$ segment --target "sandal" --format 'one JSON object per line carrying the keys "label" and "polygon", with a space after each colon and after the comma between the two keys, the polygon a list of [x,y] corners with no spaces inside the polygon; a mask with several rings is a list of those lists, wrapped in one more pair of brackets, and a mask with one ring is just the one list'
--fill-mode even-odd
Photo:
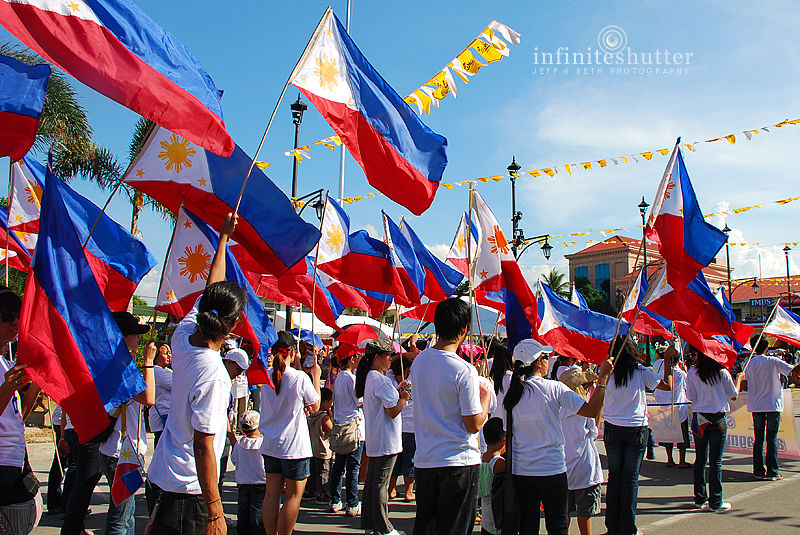
{"label": "sandal", "polygon": [[676,465],[674,461],[668,461],[665,466],[669,468],[675,467]]}

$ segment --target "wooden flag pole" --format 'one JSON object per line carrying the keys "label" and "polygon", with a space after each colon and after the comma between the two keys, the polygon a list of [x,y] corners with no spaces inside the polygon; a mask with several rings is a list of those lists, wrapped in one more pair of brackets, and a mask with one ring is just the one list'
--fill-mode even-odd
{"label": "wooden flag pole", "polygon": [[[312,286],[312,304],[311,333],[311,339],[312,347],[315,347],[315,313],[316,291],[317,269],[317,263],[318,263],[320,244],[323,236],[321,236],[316,248],[314,263]],[[320,220],[320,232],[322,232],[325,216],[327,212],[328,198],[328,193],[326,190],[325,200],[322,218]],[[302,316],[301,318],[301,328],[302,326]],[[297,334],[301,334],[299,330]],[[302,312],[302,306],[301,308],[301,314]]]}
{"label": "wooden flag pole", "polygon": [[753,355],[755,354],[756,348],[760,342],[764,334],[764,330],[771,320],[777,309],[781,300],[778,299],[772,309],[757,340],[755,344],[752,348],[751,353],[746,362],[743,368],[742,373],[746,372],[746,370]]}
{"label": "wooden flag pole", "polygon": [[[468,215],[467,228],[467,250],[468,272],[468,281],[469,301],[470,311],[472,314],[473,304],[473,296],[474,292],[472,274],[471,241],[471,225],[474,184],[470,181],[469,188]],[[473,321],[470,319],[469,331],[470,335],[470,343],[473,343]],[[474,353],[470,350],[470,360],[474,367]]]}
{"label": "wooden flag pole", "polygon": [[299,67],[304,61],[311,48],[317,42],[322,27],[322,23],[330,11],[331,13],[331,7],[329,6],[311,36],[300,58],[292,71],[283,88],[273,111],[267,125],[256,152],[252,159],[251,163],[242,185],[234,211],[234,215],[238,214],[238,211],[244,191],[251,173],[265,140],[283,97],[291,82],[295,77]]}
{"label": "wooden flag pole", "polygon": [[[162,268],[156,299],[153,309],[153,315],[151,321],[152,323],[150,341],[154,341],[155,336],[157,316],[157,312],[156,308],[163,284],[166,267],[174,240],[176,234],[178,230],[177,219],[176,218],[172,236],[169,243]],[[184,206],[181,203],[181,208]],[[180,208],[178,212],[180,214]]]}
{"label": "wooden flag pole", "polygon": [[13,162],[10,161],[9,168],[9,178],[8,203],[6,233],[5,248],[5,284],[8,288],[9,282],[9,237],[10,231],[8,227],[10,214],[12,203],[13,179],[14,181],[13,166]]}
{"label": "wooden flag pole", "polygon": [[[47,413],[50,419],[50,427],[55,448],[55,455],[57,459],[59,470],[60,476],[63,477],[64,473],[60,454],[58,450],[58,442],[56,436],[52,415],[51,404],[52,399],[45,394],[45,398],[47,409]],[[62,410],[62,419],[64,416]]]}

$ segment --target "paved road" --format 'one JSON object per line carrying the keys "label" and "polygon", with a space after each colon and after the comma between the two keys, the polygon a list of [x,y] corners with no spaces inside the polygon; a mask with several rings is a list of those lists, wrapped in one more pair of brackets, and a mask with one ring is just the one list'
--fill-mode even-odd
{"label": "paved road", "polygon": [[[644,461],[640,483],[638,517],[639,528],[647,534],[678,533],[684,534],[707,533],[723,533],[727,535],[748,535],[762,533],[777,535],[800,533],[800,512],[797,498],[800,494],[800,462],[781,461],[781,469],[785,480],[774,482],[755,481],[752,476],[751,457],[735,454],[726,454],[723,463],[723,480],[725,499],[734,506],[730,512],[722,514],[695,511],[692,506],[692,471],[664,467],[666,458],[663,448],[657,448],[657,461]],[[296,529],[296,533],[362,533],[358,518],[346,517],[342,512],[334,514],[326,512],[326,507],[305,502]],[[91,507],[93,512],[87,519],[87,530],[95,535],[102,535],[109,495],[107,485],[104,479],[97,487]],[[34,470],[41,481],[46,482],[50,463],[47,459],[52,455],[52,443],[29,444],[29,453]],[[413,528],[414,506],[399,500],[390,503],[390,516],[397,529],[411,533]],[[226,514],[235,518],[237,495],[232,473],[228,472],[223,497]],[[56,535],[62,523],[58,515],[44,515],[39,527],[32,533],[39,535]],[[147,514],[143,492],[137,493],[137,535],[144,530]],[[594,521],[594,533],[604,533],[602,512]],[[598,442],[602,463],[607,467],[602,442]],[[800,403],[796,403],[796,421],[800,430]],[[573,521],[570,533],[577,534],[578,528]],[[546,533],[542,522],[539,533]],[[693,452],[689,452],[689,461],[693,461]]]}

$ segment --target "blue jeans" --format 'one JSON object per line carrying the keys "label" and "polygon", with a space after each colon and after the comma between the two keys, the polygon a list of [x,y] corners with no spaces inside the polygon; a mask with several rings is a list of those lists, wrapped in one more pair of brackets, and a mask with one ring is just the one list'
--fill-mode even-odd
{"label": "blue jeans", "polygon": [[477,514],[480,465],[432,468],[415,468],[415,490],[417,507],[413,535],[469,535],[473,533]]}
{"label": "blue jeans", "polygon": [[513,476],[514,486],[519,502],[520,519],[521,521],[519,535],[535,535],[539,533],[540,509],[539,504],[543,504],[547,535],[568,535],[569,527],[568,501],[569,495],[566,471],[563,473],[549,476]]}
{"label": "blue jeans", "polygon": [[345,475],[346,506],[352,508],[357,506],[359,502],[358,497],[358,482],[361,456],[364,445],[363,440],[354,452],[346,455],[336,454],[331,472],[330,483],[331,502],[335,504],[342,502],[341,494],[342,482],[342,476]]}
{"label": "blue jeans", "polygon": [[[774,477],[779,475],[777,451],[777,436],[781,420],[781,413],[777,412],[752,412],[755,438],[753,450],[753,474],[759,477]],[[764,444],[765,430],[766,432],[766,470],[765,472]]]}
{"label": "blue jeans", "polygon": [[96,485],[102,476],[101,457],[99,450],[99,444],[87,444],[77,446],[76,459],[76,474],[75,485],[70,493],[66,509],[66,515],[61,531],[61,535],[77,535],[85,532],[85,517]]}
{"label": "blue jeans", "polygon": [[605,426],[604,439],[608,463],[608,475],[606,505],[606,518],[605,523],[609,535],[631,535],[637,533],[636,520],[636,513],[638,494],[638,483],[639,471],[645,451],[649,433],[647,426],[637,427],[625,427],[613,425],[606,421]]}
{"label": "blue jeans", "polygon": [[398,477],[402,475],[405,478],[414,478],[414,459],[416,448],[415,434],[404,432],[401,434],[403,451],[399,455],[392,473],[392,477]]}
{"label": "blue jeans", "polygon": [[[711,509],[718,509],[722,503],[722,457],[726,440],[727,430],[724,413],[720,415],[702,414],[709,422],[705,429],[702,438],[694,434],[696,454],[694,468],[694,487],[695,503],[700,506],[707,501]],[[707,462],[709,466],[709,478],[707,491],[705,475]]]}
{"label": "blue jeans", "polygon": [[[109,506],[106,518],[104,535],[135,535],[135,496],[131,496],[118,505],[115,504],[109,492]],[[101,454],[100,464],[110,487],[112,486],[118,459]]]}
{"label": "blue jeans", "polygon": [[266,485],[246,484],[238,485],[238,500],[237,523],[236,531],[237,535],[250,535],[265,534],[265,529],[263,524],[262,509]]}

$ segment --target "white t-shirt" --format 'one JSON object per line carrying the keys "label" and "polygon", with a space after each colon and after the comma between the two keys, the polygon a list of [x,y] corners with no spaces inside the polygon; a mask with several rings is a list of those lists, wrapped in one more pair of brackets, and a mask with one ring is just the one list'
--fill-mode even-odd
{"label": "white t-shirt", "polygon": [[242,373],[233,380],[232,391],[232,395],[234,399],[237,399],[249,396],[249,385],[248,380],[245,373]]}
{"label": "white t-shirt", "polygon": [[401,437],[402,425],[400,416],[391,419],[384,409],[395,407],[399,401],[399,394],[389,378],[375,370],[370,370],[366,378],[364,394],[364,413],[366,421],[366,454],[369,458],[396,454],[402,452],[402,442]]}
{"label": "white t-shirt", "polygon": [[235,473],[237,486],[245,484],[252,485],[258,484],[261,485],[265,484],[266,480],[264,461],[260,451],[263,440],[263,436],[252,438],[244,437],[239,439],[229,458],[236,468]]}
{"label": "white t-shirt", "polygon": [[[478,380],[485,385],[490,392],[490,399],[487,414],[491,415],[497,410],[498,404],[498,399],[491,381],[487,378],[479,375]],[[481,456],[487,449],[487,447],[483,433],[483,429],[482,427],[479,433],[479,445]]]}
{"label": "white t-shirt", "polygon": [[697,368],[691,368],[687,375],[687,396],[691,401],[691,405],[694,412],[709,413],[728,412],[730,409],[729,399],[736,397],[738,394],[734,383],[729,372],[725,369],[721,369],[719,380],[710,385],[703,382],[700,378],[697,372]]}
{"label": "white t-shirt", "polygon": [[450,466],[467,466],[480,464],[479,444],[477,434],[469,433],[464,426],[463,417],[482,413],[477,372],[474,367],[465,362],[454,353],[429,348],[418,354],[411,369],[411,381],[413,385],[416,450],[415,457],[415,466],[419,468],[432,468]]}
{"label": "white t-shirt", "polygon": [[334,423],[340,425],[348,423],[358,416],[358,409],[362,404],[362,400],[355,395],[355,375],[350,371],[345,369],[340,371],[333,386],[334,398],[333,415],[334,419]]}
{"label": "white t-shirt", "polygon": [[173,354],[173,384],[169,419],[154,454],[148,471],[149,479],[165,491],[186,494],[200,494],[201,490],[198,478],[193,448],[194,430],[214,435],[213,442],[216,460],[218,465],[225,445],[227,426],[227,413],[231,384],[230,377],[222,362],[219,352],[191,345],[189,338],[196,330],[197,303],[194,308],[181,322],[174,332],[171,343]]}
{"label": "white t-shirt", "polygon": [[562,418],[561,422],[565,440],[565,457],[569,490],[581,490],[599,484],[603,482],[603,474],[599,454],[595,442],[598,432],[594,419],[570,413],[562,409],[560,414]]}
{"label": "white t-shirt", "polygon": [[[264,437],[259,453],[280,459],[300,459],[309,458],[313,456],[307,419],[304,410],[305,405],[312,404],[319,400],[319,396],[307,374],[292,367],[287,367],[282,375],[280,393],[276,395],[275,390],[267,385],[262,385],[261,408],[262,419],[259,429]],[[268,373],[272,376],[273,369],[269,368]]]}
{"label": "white t-shirt", "polygon": [[52,425],[55,426],[60,426],[63,412],[60,406],[56,406],[54,410],[53,408],[51,419],[52,417]]}
{"label": "white t-shirt", "polygon": [[154,373],[156,392],[156,401],[154,406],[149,409],[149,420],[151,431],[155,432],[159,431],[163,431],[164,427],[161,416],[165,418],[169,415],[173,374],[173,370],[156,365],[154,368]]}
{"label": "white t-shirt", "polygon": [[[126,433],[131,439],[133,446],[140,455],[145,455],[147,450],[146,428],[141,413],[141,404],[135,401],[131,401],[126,404],[124,413],[121,412],[115,423],[114,429],[107,440],[99,446],[99,451],[109,457],[118,458],[122,442],[122,432],[123,414],[125,414]],[[117,409],[110,411],[111,416],[116,413]],[[137,433],[139,438],[136,441]]]}
{"label": "white t-shirt", "polygon": [[[560,409],[574,415],[584,404],[583,398],[559,381],[551,380],[536,376],[525,379],[522,397],[513,409],[513,417],[512,474],[527,476],[548,476],[566,472],[565,453],[565,438],[561,423]],[[501,418],[506,426],[506,414],[503,410]]]}
{"label": "white t-shirt", "polygon": [[779,375],[789,375],[794,367],[779,358],[762,355],[753,355],[745,371],[745,376],[748,382],[747,408],[748,412],[783,412],[782,388]]}
{"label": "white t-shirt", "polygon": [[[22,419],[20,407],[21,403],[19,394],[15,392],[0,416],[0,466],[8,466],[22,468],[26,454],[25,427]],[[0,377],[13,367],[14,363],[7,361],[4,357],[0,357]]]}
{"label": "white t-shirt", "polygon": [[[412,399],[407,400],[401,412],[402,433],[414,433],[413,406],[413,392],[412,395]],[[387,370],[386,377],[390,379],[394,388],[398,388],[399,384],[394,374],[391,370]]]}
{"label": "white t-shirt", "polygon": [[[674,391],[674,403],[684,403],[676,407],[681,422],[688,420],[688,405],[685,404],[688,400],[686,393],[686,373],[677,364],[673,366],[673,391],[663,391],[656,389],[654,392],[654,397],[657,404],[671,404],[673,401],[673,393]],[[653,364],[653,372],[663,378],[664,359],[656,359]]]}
{"label": "white t-shirt", "polygon": [[603,414],[604,420],[614,425],[625,427],[639,427],[648,425],[645,387],[654,390],[659,383],[661,378],[647,368],[640,364],[624,386],[617,386],[613,372],[609,379],[605,396],[605,406]]}

